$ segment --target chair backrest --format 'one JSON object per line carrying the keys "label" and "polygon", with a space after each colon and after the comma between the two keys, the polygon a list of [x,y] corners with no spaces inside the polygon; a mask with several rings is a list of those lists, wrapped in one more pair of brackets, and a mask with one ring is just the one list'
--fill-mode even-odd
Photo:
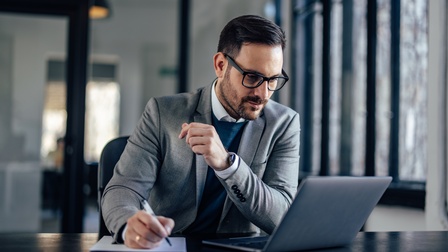
{"label": "chair backrest", "polygon": [[111,235],[105,224],[102,214],[101,203],[101,199],[105,188],[107,184],[111,178],[113,174],[114,168],[120,157],[127,143],[129,136],[123,136],[114,139],[108,142],[103,149],[100,158],[98,169],[98,198],[99,220],[99,239],[105,235]]}

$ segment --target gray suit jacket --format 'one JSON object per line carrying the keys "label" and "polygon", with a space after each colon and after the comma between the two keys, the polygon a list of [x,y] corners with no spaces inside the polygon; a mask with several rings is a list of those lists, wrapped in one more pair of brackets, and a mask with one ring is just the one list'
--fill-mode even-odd
{"label": "gray suit jacket", "polygon": [[[115,168],[114,175],[105,189],[102,201],[102,212],[108,229],[116,236],[121,227],[126,223],[127,219],[141,209],[140,203],[141,197],[146,198],[156,214],[172,218],[175,222],[174,232],[182,232],[195,220],[203,191],[208,167],[202,156],[194,154],[184,140],[178,138],[182,123],[189,122],[212,124],[211,85],[194,92],[150,99],[140,120]],[[298,114],[292,110],[271,100],[267,104],[258,119],[248,122],[244,130],[238,151],[241,161],[236,172],[227,179],[219,179],[228,193],[217,232],[226,233],[260,232],[260,229],[270,234],[289,207],[297,191],[299,171],[299,142],[300,126]],[[246,200],[241,202],[235,191],[236,186]]]}

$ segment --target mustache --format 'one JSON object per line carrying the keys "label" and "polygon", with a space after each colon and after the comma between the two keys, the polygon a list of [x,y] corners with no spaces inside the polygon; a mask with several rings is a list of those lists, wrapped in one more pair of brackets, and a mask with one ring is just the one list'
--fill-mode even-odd
{"label": "mustache", "polygon": [[269,101],[266,99],[262,99],[258,96],[245,96],[247,97],[243,97],[242,100],[243,104],[245,102],[251,102],[255,103],[259,105],[263,105],[267,103]]}

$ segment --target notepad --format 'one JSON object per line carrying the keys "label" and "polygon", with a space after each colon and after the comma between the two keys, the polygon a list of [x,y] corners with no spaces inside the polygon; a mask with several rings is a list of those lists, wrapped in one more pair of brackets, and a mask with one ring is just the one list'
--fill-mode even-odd
{"label": "notepad", "polygon": [[187,251],[186,248],[186,241],[184,237],[169,237],[172,245],[171,247],[164,239],[160,246],[156,248],[150,249],[133,249],[128,247],[123,244],[112,244],[115,242],[111,236],[103,236],[95,245],[90,248],[90,251],[94,252],[95,251],[164,251],[179,252],[183,252]]}

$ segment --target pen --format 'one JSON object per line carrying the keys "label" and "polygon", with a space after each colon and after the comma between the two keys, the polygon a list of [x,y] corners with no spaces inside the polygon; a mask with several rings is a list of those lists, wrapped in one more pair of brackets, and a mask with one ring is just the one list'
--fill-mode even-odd
{"label": "pen", "polygon": [[[148,203],[144,198],[141,202],[143,207],[146,212],[154,216],[155,216],[155,214],[151,208]],[[165,237],[166,242],[171,246],[172,246],[172,245],[168,237]]]}

